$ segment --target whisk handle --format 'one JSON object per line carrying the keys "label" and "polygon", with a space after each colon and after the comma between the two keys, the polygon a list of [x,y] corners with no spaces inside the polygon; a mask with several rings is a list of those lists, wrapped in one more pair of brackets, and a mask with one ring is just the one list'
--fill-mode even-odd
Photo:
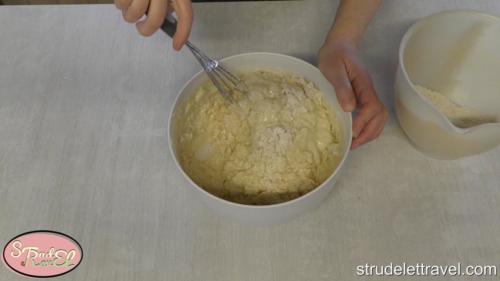
{"label": "whisk handle", "polygon": [[177,25],[177,21],[171,16],[167,16],[162,25],[161,28],[166,34],[173,38],[174,35],[176,31]]}

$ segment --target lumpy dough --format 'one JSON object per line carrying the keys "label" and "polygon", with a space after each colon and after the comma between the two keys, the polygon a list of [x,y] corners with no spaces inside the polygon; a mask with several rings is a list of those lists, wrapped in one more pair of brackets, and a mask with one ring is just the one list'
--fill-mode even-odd
{"label": "lumpy dough", "polygon": [[340,160],[339,135],[340,131],[335,115],[316,86],[302,78],[265,71],[242,73],[240,77],[246,86],[244,93],[234,93],[235,104],[231,105],[220,95],[212,84],[208,82],[202,85],[193,96],[181,103],[176,115],[177,129],[177,153],[181,165],[191,179],[210,193],[230,201],[247,204],[270,204],[282,202],[298,197],[310,191],[319,185],[333,172]]}

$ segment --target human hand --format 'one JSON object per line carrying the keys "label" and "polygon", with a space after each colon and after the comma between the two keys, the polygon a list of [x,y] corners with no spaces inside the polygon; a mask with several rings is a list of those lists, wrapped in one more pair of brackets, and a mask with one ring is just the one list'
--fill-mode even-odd
{"label": "human hand", "polygon": [[[188,39],[190,33],[193,20],[193,14],[191,0],[114,0],[116,7],[121,10],[124,20],[130,23],[135,23],[139,33],[145,36],[150,36],[160,28],[163,23],[166,16],[173,11],[176,13],[178,20],[176,32],[173,39],[173,48],[179,51]],[[142,19],[146,12],[148,13],[144,20]]]}
{"label": "human hand", "polygon": [[388,112],[377,96],[371,77],[357,57],[355,44],[346,43],[330,43],[323,45],[318,54],[318,66],[321,71],[334,87],[338,100],[344,111],[351,112],[357,109],[358,111],[353,123],[353,139],[351,148],[354,149],[377,138],[382,132],[388,116]]}

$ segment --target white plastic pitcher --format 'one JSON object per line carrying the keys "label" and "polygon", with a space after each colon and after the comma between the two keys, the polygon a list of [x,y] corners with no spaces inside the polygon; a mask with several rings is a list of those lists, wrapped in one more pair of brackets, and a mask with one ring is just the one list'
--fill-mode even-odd
{"label": "white plastic pitcher", "polygon": [[422,95],[415,90],[415,85],[420,85],[445,94],[454,102],[482,114],[493,116],[500,121],[500,18],[475,11],[448,11],[429,16],[412,25],[403,38],[399,52],[399,64],[395,80],[396,106],[397,116],[401,125],[405,132],[418,149],[432,157],[443,159],[454,159],[484,152],[494,148],[500,144],[500,123],[488,123],[464,129],[457,127]]}

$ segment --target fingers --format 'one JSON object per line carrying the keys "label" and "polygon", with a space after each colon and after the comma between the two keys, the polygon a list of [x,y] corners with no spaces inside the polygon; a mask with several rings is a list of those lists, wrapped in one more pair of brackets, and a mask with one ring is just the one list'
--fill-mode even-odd
{"label": "fingers", "polygon": [[353,123],[353,140],[351,148],[354,149],[377,138],[383,130],[388,117],[388,113],[385,107],[379,99],[377,95],[370,76],[359,63],[353,60],[348,68],[351,79],[352,86],[356,94],[356,98],[360,109]]}
{"label": "fingers", "polygon": [[141,21],[136,24],[137,29],[140,34],[144,36],[150,36],[160,28],[163,23],[165,18],[167,14],[168,2],[164,0],[151,0],[148,14],[145,20]]}
{"label": "fingers", "polygon": [[176,0],[173,4],[175,12],[178,18],[177,29],[173,39],[173,46],[175,50],[180,50],[185,43],[188,39],[191,30],[193,19],[193,14],[191,2],[190,0]]}
{"label": "fingers", "polygon": [[344,111],[348,112],[352,112],[356,107],[356,101],[349,77],[343,62],[338,62],[333,65],[328,64],[326,67],[319,66],[320,69],[329,82],[334,86],[337,98]]}
{"label": "fingers", "polygon": [[353,70],[351,70],[351,81],[358,103],[361,105],[373,102],[376,100],[379,102],[371,77],[366,71],[363,66],[358,63],[354,63],[348,68]]}
{"label": "fingers", "polygon": [[388,112],[384,109],[370,120],[363,129],[361,133],[358,137],[353,139],[351,149],[354,149],[377,138],[382,132],[388,117]]}
{"label": "fingers", "polygon": [[[114,0],[116,7],[120,9],[125,20],[130,23],[135,23],[139,33],[145,36],[150,36],[161,27],[167,14],[175,10],[178,19],[177,28],[173,41],[173,48],[179,51],[188,39],[191,30],[193,19],[193,12],[190,0],[175,0],[175,2],[168,0],[150,0],[136,0]],[[143,20],[137,23],[144,15],[148,11],[147,17]]]}
{"label": "fingers", "polygon": [[383,112],[385,109],[383,105],[375,95],[372,101],[364,104],[362,106],[353,122],[353,137],[356,138],[360,135],[361,132],[373,118],[377,115]]}
{"label": "fingers", "polygon": [[353,137],[357,138],[363,129],[368,123],[371,120],[378,114],[382,113],[385,109],[384,105],[379,100],[375,90],[370,76],[359,64],[354,63],[348,68],[351,70],[352,84],[360,110],[353,123]]}
{"label": "fingers", "polygon": [[128,22],[130,23],[134,23],[138,21],[141,17],[143,17],[147,10],[149,2],[149,0],[133,0],[129,7],[128,8],[122,9],[123,18]]}

